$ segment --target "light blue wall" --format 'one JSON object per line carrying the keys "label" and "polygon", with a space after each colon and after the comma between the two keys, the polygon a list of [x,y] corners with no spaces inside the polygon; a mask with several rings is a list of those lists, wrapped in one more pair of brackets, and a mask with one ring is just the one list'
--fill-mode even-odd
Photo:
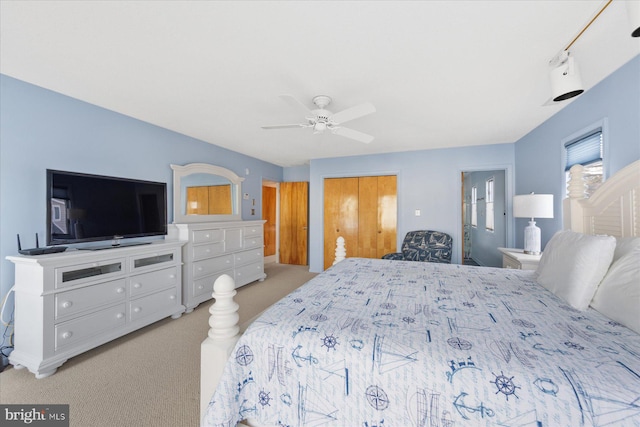
{"label": "light blue wall", "polygon": [[[406,232],[419,229],[431,229],[446,232],[453,237],[454,242],[452,262],[459,263],[461,258],[461,173],[465,171],[502,169],[506,170],[507,192],[511,194],[513,178],[513,144],[499,144],[474,147],[418,151],[388,154],[312,160],[310,164],[310,237],[310,270],[316,272],[323,271],[323,232],[323,178],[397,174],[398,214],[397,243],[399,248]],[[415,209],[421,210],[421,216],[415,216]]]}
{"label": "light blue wall", "polygon": [[[281,167],[182,135],[6,76],[0,74],[0,238],[0,294],[3,298],[13,284],[14,266],[4,257],[17,254],[16,234],[20,233],[25,248],[35,245],[35,232],[39,233],[41,243],[45,243],[45,195],[46,169],[55,169],[166,182],[168,186],[168,206],[172,207],[172,171],[169,165],[202,162],[226,167],[244,178],[242,191],[250,195],[249,200],[242,200],[242,215],[243,219],[259,219],[261,215],[261,186],[263,178],[278,182],[282,180],[283,171]],[[251,216],[251,201],[256,198],[256,214]],[[173,220],[172,208],[168,208],[169,222]],[[251,174],[245,175],[247,167]]]}
{"label": "light blue wall", "polygon": [[[564,181],[564,153],[563,140],[595,123],[606,122],[604,166],[606,176],[610,176],[625,166],[640,158],[640,54],[597,85],[577,98],[570,104],[517,142],[515,146],[516,194],[539,193],[554,194],[554,218],[536,220],[542,231],[542,243],[543,247],[555,232],[562,229],[562,200],[565,194]],[[523,230],[527,223],[527,219],[517,219],[515,227],[516,233],[516,247],[523,247],[524,234]]]}
{"label": "light blue wall", "polygon": [[288,182],[309,182],[310,178],[310,169],[309,165],[302,165],[300,166],[288,167],[284,169],[283,177],[283,181]]}

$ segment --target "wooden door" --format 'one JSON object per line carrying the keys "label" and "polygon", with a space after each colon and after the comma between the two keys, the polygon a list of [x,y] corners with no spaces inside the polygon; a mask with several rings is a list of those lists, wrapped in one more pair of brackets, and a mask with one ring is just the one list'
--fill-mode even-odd
{"label": "wooden door", "polygon": [[397,201],[396,176],[359,177],[359,199],[358,242],[357,256],[367,258],[380,258],[384,255],[396,251]]}
{"label": "wooden door", "polygon": [[344,239],[348,257],[357,256],[358,244],[358,178],[325,178],[324,183],[324,266],[325,270],[332,265],[336,254],[336,239],[341,235]]}
{"label": "wooden door", "polygon": [[394,174],[389,176],[381,176],[377,177],[377,214],[378,218],[377,229],[377,250],[374,258],[379,258],[388,253],[396,252],[397,244],[397,178]]}
{"label": "wooden door", "polygon": [[264,224],[264,243],[265,247],[264,252],[264,257],[275,255],[276,253],[276,209],[277,191],[275,187],[267,186],[262,186],[262,219],[266,221]]}
{"label": "wooden door", "polygon": [[280,188],[280,263],[286,264],[307,265],[308,259],[308,182],[281,182]]}
{"label": "wooden door", "polygon": [[396,251],[397,216],[397,191],[396,176],[374,176],[370,177],[338,178],[326,178],[324,184],[324,269],[331,266],[335,257],[335,244],[337,237],[342,236],[345,240],[347,257],[381,258],[384,254]]}

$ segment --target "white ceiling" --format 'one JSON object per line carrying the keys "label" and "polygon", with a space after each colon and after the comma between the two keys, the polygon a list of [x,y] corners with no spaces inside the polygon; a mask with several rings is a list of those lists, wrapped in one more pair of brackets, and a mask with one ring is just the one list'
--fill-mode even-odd
{"label": "white ceiling", "polygon": [[[298,165],[319,158],[511,142],[516,141],[572,101],[545,106],[550,97],[548,60],[564,49],[606,2],[598,0],[432,1],[9,1],[0,1],[0,73],[205,141],[282,166]],[[615,0],[570,48],[579,65],[585,89],[589,89],[640,52],[640,40],[631,37],[624,1]],[[303,122],[301,114],[277,96],[289,93],[313,108],[311,100],[315,95],[330,95],[334,102],[327,108],[335,113],[366,101],[375,104],[377,113],[347,123],[350,128],[375,136],[373,143],[365,144],[328,133],[314,135],[311,129],[262,130],[261,125]]]}

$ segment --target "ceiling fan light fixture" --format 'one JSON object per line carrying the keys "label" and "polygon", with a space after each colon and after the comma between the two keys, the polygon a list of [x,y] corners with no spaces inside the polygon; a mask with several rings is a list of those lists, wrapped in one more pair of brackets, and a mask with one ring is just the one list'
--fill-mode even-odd
{"label": "ceiling fan light fixture", "polygon": [[323,132],[327,128],[327,124],[323,122],[317,122],[314,126],[314,130],[319,133]]}
{"label": "ceiling fan light fixture", "polygon": [[584,91],[578,67],[573,58],[568,51],[564,51],[551,61],[552,68],[550,74],[552,97],[553,101],[557,102],[567,100],[583,93]]}

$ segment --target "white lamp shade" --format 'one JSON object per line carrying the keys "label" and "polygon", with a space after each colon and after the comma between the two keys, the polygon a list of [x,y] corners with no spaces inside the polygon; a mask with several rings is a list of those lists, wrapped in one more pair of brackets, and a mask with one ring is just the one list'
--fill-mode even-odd
{"label": "white lamp shade", "polygon": [[576,63],[573,57],[569,56],[565,62],[554,68],[550,72],[552,96],[553,101],[562,101],[576,96],[584,92],[580,74]]}
{"label": "white lamp shade", "polygon": [[525,195],[516,195],[513,199],[513,213],[514,217],[523,218],[554,218],[553,205],[553,194],[527,194]]}

